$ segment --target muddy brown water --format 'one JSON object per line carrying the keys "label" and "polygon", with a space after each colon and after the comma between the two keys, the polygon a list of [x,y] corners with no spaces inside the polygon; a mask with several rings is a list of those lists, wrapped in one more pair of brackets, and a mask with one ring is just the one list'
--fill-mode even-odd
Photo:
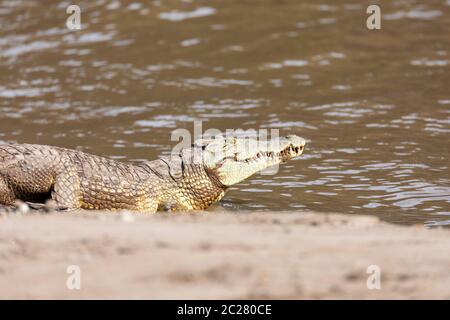
{"label": "muddy brown water", "polygon": [[193,131],[193,120],[202,121],[203,128],[280,129],[280,135],[295,133],[306,138],[308,142],[304,157],[282,166],[276,176],[256,175],[231,190],[219,206],[231,210],[288,210],[305,209],[376,215],[387,221],[405,224],[445,225],[450,223],[450,1],[376,1],[381,7],[382,21],[381,30],[367,30],[366,25],[366,9],[370,2],[358,1],[240,0],[226,1],[80,1],[82,29],[73,31],[65,26],[67,1],[0,1],[0,142],[25,142],[63,146],[127,161],[154,158],[172,148],[171,134],[175,129],[184,128]]}

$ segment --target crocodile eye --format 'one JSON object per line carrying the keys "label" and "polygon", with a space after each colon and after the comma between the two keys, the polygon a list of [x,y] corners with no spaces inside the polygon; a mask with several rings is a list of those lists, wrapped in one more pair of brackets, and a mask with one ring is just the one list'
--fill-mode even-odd
{"label": "crocodile eye", "polygon": [[202,147],[203,152],[205,150],[207,146],[205,145],[203,146]]}

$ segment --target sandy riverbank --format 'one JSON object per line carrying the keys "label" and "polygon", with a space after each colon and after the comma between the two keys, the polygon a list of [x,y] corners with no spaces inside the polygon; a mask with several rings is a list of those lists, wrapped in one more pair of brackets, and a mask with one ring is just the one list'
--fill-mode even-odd
{"label": "sandy riverbank", "polygon": [[[62,214],[28,214],[24,216],[0,215],[0,298],[176,298],[197,298],[201,299],[236,298],[450,298],[450,230],[434,229],[429,231],[422,226],[403,227],[380,222],[376,217],[305,213],[296,213],[188,214],[142,216],[93,213],[76,215]],[[68,290],[66,286],[67,275],[66,270],[69,265],[78,265],[81,271],[81,290]],[[369,265],[378,265],[381,269],[381,290],[368,290],[366,269]]]}

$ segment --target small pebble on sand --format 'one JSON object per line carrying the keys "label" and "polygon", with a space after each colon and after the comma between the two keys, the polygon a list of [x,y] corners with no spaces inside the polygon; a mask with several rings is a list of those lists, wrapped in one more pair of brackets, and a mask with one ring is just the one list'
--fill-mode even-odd
{"label": "small pebble on sand", "polygon": [[16,213],[21,214],[25,214],[29,213],[30,209],[28,205],[24,202],[19,200],[16,200],[15,203],[16,209]]}
{"label": "small pebble on sand", "polygon": [[133,222],[135,221],[135,217],[129,212],[121,212],[119,216],[120,220],[124,222]]}

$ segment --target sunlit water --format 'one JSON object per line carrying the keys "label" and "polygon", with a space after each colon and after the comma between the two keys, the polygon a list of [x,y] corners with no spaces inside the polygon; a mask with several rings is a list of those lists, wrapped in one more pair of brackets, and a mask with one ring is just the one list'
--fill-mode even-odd
{"label": "sunlit water", "polygon": [[220,205],[230,210],[285,210],[310,209],[318,211],[376,215],[387,221],[408,224],[444,225],[450,223],[450,75],[450,1],[384,1],[382,6],[382,30],[371,31],[366,28],[366,4],[360,1],[301,2],[297,0],[236,1],[80,1],[82,12],[82,30],[70,31],[65,26],[67,1],[0,1],[0,141],[48,144],[74,148],[123,160],[152,159],[172,148],[171,133],[179,127],[193,131],[193,120],[202,120],[204,129],[260,128],[279,129],[281,134],[295,133],[308,139],[308,144],[304,156],[281,167],[276,176],[256,175],[230,191]]}

